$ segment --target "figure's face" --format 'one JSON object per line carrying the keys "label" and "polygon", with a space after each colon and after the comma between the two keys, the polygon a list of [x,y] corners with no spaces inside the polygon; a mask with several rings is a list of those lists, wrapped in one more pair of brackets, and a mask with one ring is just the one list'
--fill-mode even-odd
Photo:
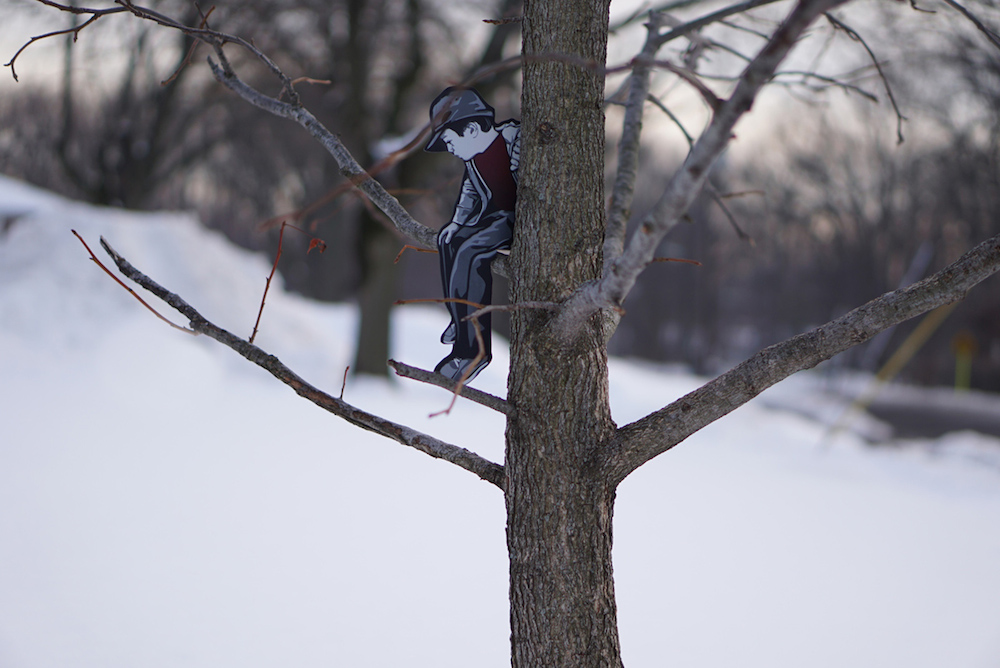
{"label": "figure's face", "polygon": [[446,129],[441,135],[441,139],[445,142],[448,151],[464,161],[470,160],[482,150],[479,140],[479,126],[474,123],[470,123],[460,133],[451,128]]}

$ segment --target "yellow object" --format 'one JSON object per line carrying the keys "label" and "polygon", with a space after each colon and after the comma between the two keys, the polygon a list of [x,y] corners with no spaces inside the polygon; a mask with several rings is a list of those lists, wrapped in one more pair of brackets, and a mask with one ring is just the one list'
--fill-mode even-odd
{"label": "yellow object", "polygon": [[955,391],[968,391],[971,386],[973,359],[978,349],[977,341],[972,333],[967,330],[960,330],[952,339],[951,346],[956,358],[955,383]]}
{"label": "yellow object", "polygon": [[852,417],[869,406],[878,394],[882,387],[898,374],[926,342],[937,328],[941,325],[960,302],[953,302],[930,311],[893,354],[883,367],[879,370],[870,384],[852,403],[827,433],[827,439],[831,438],[845,427]]}

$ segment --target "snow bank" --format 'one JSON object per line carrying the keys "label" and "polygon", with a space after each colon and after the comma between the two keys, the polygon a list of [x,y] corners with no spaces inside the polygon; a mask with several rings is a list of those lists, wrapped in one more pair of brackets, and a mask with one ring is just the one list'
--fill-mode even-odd
{"label": "snow bank", "polygon": [[[238,251],[182,214],[141,215],[72,203],[5,179],[0,182],[0,251],[0,618],[0,664],[3,668],[178,666],[356,666],[499,667],[509,664],[503,499],[496,489],[461,470],[357,429],[320,411],[221,345],[164,326],[89,262],[71,227],[95,248],[101,235],[140,268],[234,334],[250,335],[270,259]],[[616,512],[616,571],[626,666],[986,667],[1000,659],[1000,472],[931,447],[873,449],[851,434],[824,445],[824,426],[805,416],[751,403],[643,468],[622,485]],[[310,381],[337,393],[352,349],[355,315],[350,307],[313,304],[272,287],[258,342]],[[504,422],[491,411],[465,401],[447,418],[428,418],[449,401],[444,391],[414,383],[350,380],[345,399],[501,461]],[[621,425],[696,387],[700,379],[616,360],[612,367],[613,404]],[[398,308],[394,342],[397,358],[427,369],[441,356],[442,309]],[[507,359],[500,344],[476,386],[503,396]],[[961,435],[966,451],[997,445],[994,439]]]}

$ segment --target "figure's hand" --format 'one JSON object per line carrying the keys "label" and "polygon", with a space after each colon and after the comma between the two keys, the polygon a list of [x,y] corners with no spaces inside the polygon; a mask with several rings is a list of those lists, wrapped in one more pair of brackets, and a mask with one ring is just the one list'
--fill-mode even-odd
{"label": "figure's hand", "polygon": [[456,222],[451,222],[440,230],[439,233],[438,240],[440,245],[445,245],[449,244],[453,236],[458,230],[460,226]]}

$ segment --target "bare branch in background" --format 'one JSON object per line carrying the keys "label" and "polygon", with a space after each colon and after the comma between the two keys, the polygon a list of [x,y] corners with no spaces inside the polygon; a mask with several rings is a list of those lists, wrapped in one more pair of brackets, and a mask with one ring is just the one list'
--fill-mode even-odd
{"label": "bare branch in background", "polygon": [[893,94],[892,89],[878,60],[874,53],[863,38],[855,30],[848,26],[838,19],[827,12],[825,16],[832,25],[846,34],[853,40],[861,44],[871,59],[884,85],[886,92],[897,118],[897,143],[903,143],[904,137],[902,131],[902,125],[905,118],[902,114]]}
{"label": "bare branch in background", "polygon": [[[30,46],[36,42],[44,39],[72,33],[74,41],[78,38],[79,32],[95,22],[104,15],[126,11],[124,8],[119,7],[106,10],[92,10],[92,16],[82,24],[66,29],[55,31],[32,37],[17,51],[10,61],[4,64],[5,67],[10,67],[12,75],[15,81],[19,81],[14,65],[18,57]],[[61,8],[67,11],[72,11],[45,0],[39,0],[40,2]],[[85,11],[76,11],[73,13],[89,13]]]}
{"label": "bare branch in background", "polygon": [[596,311],[619,307],[633,287],[638,276],[648,264],[662,238],[683,217],[702,189],[715,162],[729,144],[735,124],[750,110],[759,92],[772,78],[778,67],[813,21],[846,0],[801,0],[744,72],[732,95],[719,107],[705,131],[696,142],[682,167],[669,182],[663,195],[630,238],[627,246],[619,257],[605,258],[605,270],[601,279],[583,286],[568,300],[552,325],[566,341],[575,337],[582,323]]}
{"label": "bare branch in background", "polygon": [[[958,11],[970,21],[974,24],[977,29],[984,34],[991,43],[998,48],[1000,48],[1000,36],[994,31],[989,28],[984,24],[971,12],[964,6],[953,0],[944,0],[944,2]],[[925,10],[920,10],[914,4],[914,8],[920,11],[927,11]]]}
{"label": "bare branch in background", "polygon": [[744,13],[756,8],[777,2],[780,0],[747,0],[749,1],[729,6],[694,20],[675,27],[657,38],[656,43],[657,48],[673,40],[687,35],[714,23],[720,22],[731,16]]}
{"label": "bare branch in background", "polygon": [[[249,41],[239,37],[204,27],[193,28],[153,10],[129,3],[123,6],[105,10],[68,7],[48,0],[37,1],[64,11],[80,14],[95,14],[94,19],[68,31],[60,31],[47,36],[72,32],[76,34],[98,17],[106,14],[127,12],[141,19],[148,20],[162,26],[180,31],[213,47],[219,62],[209,60],[210,67],[217,80],[255,106],[275,115],[295,121],[316,138],[336,160],[342,174],[383,212],[401,233],[425,246],[435,247],[435,230],[416,221],[395,198],[358,163],[336,135],[323,126],[316,118],[301,105],[292,81],[275,62]],[[268,96],[252,88],[238,77],[222,50],[226,44],[235,44],[248,51],[268,68],[281,84],[278,98]],[[34,41],[34,39],[19,50],[18,54]]]}

